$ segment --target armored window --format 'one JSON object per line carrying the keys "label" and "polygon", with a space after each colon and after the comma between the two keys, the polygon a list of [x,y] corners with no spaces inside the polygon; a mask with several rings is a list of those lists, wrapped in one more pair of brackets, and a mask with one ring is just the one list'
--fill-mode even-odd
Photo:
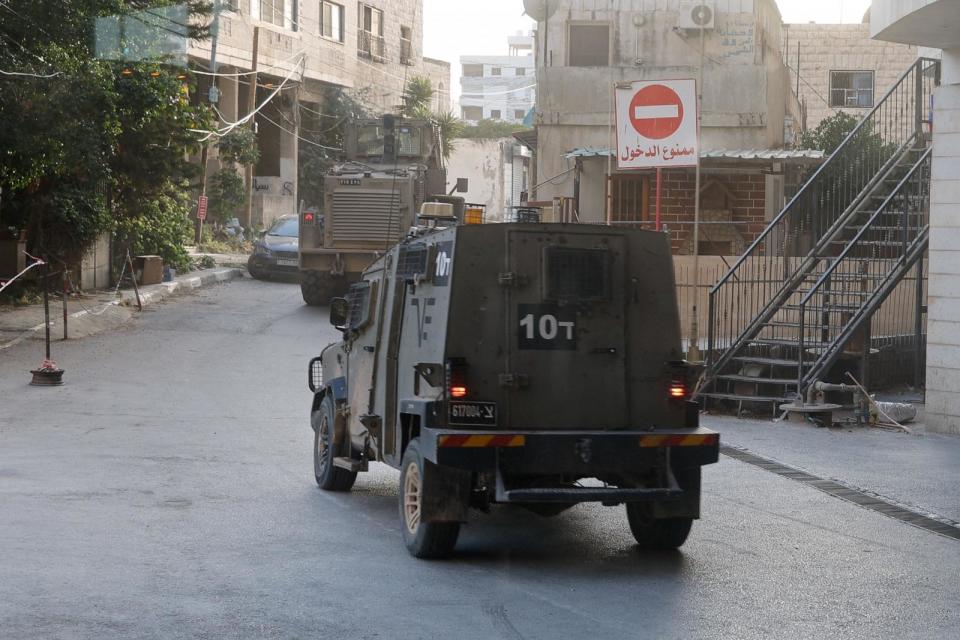
{"label": "armored window", "polygon": [[397,277],[409,282],[415,281],[418,276],[425,276],[427,272],[427,268],[429,249],[424,245],[411,245],[401,247],[399,251],[397,267]]}
{"label": "armored window", "polygon": [[544,259],[543,298],[548,301],[572,303],[598,301],[609,299],[610,293],[610,255],[608,250],[558,247],[554,246],[544,249]]}
{"label": "armored window", "polygon": [[610,24],[591,23],[593,24],[569,24],[568,48],[569,66],[574,67],[604,67],[609,66],[610,58]]}
{"label": "armored window", "polygon": [[830,107],[835,108],[870,108],[874,106],[874,71],[830,71]]}
{"label": "armored window", "polygon": [[366,326],[371,320],[371,284],[368,282],[361,282],[351,286],[346,297],[349,309],[348,323],[347,328],[353,331],[359,330]]}

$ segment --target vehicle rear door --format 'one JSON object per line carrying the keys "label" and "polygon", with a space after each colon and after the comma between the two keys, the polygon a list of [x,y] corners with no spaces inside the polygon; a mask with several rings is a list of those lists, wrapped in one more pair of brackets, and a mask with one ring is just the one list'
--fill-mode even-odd
{"label": "vehicle rear door", "polygon": [[616,429],[630,424],[626,394],[625,283],[627,245],[622,235],[584,230],[560,234],[543,232],[542,226],[509,230],[507,242],[507,273],[500,275],[506,290],[508,333],[507,368],[504,424],[514,429]]}

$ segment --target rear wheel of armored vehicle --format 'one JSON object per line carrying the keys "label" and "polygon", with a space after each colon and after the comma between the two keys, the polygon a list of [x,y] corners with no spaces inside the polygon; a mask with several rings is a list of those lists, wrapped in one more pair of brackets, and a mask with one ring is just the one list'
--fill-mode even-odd
{"label": "rear wheel of armored vehicle", "polygon": [[302,271],[301,276],[301,291],[304,302],[310,306],[324,306],[329,304],[330,300],[336,296],[344,286],[342,282],[343,278],[335,278],[327,274],[315,271]]}
{"label": "rear wheel of armored vehicle", "polygon": [[401,468],[399,499],[399,507],[403,539],[410,553],[417,558],[441,558],[449,555],[455,547],[460,527],[460,522],[426,522],[422,521],[424,500],[425,474],[431,472],[430,463],[424,460],[419,449],[419,439],[413,439],[404,453]]}
{"label": "rear wheel of armored vehicle", "polygon": [[[650,503],[627,503],[626,510],[630,528],[638,544],[642,549],[659,550],[675,550],[684,544],[691,530],[693,517],[679,517],[663,519],[654,519],[654,505]],[[675,478],[679,486],[686,491],[695,493],[699,501],[700,481],[701,472],[699,468],[674,470]]]}
{"label": "rear wheel of armored vehicle", "polygon": [[652,550],[671,550],[676,549],[683,545],[687,538],[692,526],[693,518],[680,518],[658,519],[653,518],[653,505],[649,503],[628,503],[626,508],[629,525],[634,537],[640,548]]}
{"label": "rear wheel of armored vehicle", "polygon": [[334,459],[336,455],[334,443],[335,408],[332,397],[327,396],[323,400],[319,409],[313,412],[312,419],[315,433],[314,452],[314,466],[316,482],[320,488],[330,491],[348,491],[352,488],[358,473],[334,466]]}

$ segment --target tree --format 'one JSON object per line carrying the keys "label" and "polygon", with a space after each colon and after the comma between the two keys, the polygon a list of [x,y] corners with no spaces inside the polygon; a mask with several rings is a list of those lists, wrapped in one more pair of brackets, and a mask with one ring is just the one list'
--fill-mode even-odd
{"label": "tree", "polygon": [[832,154],[856,127],[860,123],[860,119],[845,112],[841,111],[836,114],[821,121],[816,129],[805,131],[801,134],[797,144],[798,149],[822,150],[827,154]]}
{"label": "tree", "polygon": [[434,92],[430,79],[422,76],[415,76],[408,81],[402,97],[403,103],[402,116],[412,118],[419,118],[431,111],[431,105]]}
{"label": "tree", "polygon": [[238,173],[239,166],[255,165],[259,160],[260,154],[255,135],[251,128],[241,127],[229,132],[218,140],[217,146],[222,164],[222,169],[211,178],[208,193],[210,200],[210,213],[214,219],[224,222],[233,217],[238,209],[247,202],[248,194],[243,178]]}
{"label": "tree", "polygon": [[[182,236],[177,233],[145,234],[145,229],[177,227],[169,220],[186,215],[189,181],[197,176],[197,168],[187,162],[187,154],[198,151],[197,136],[190,129],[209,129],[213,123],[209,109],[189,100],[194,86],[182,78],[182,70],[161,60],[134,62],[105,61],[94,57],[92,31],[96,18],[170,6],[170,0],[85,0],[67,3],[53,0],[7,0],[0,9],[0,68],[38,76],[4,76],[0,83],[0,184],[4,195],[0,217],[6,225],[26,227],[32,250],[72,265],[102,231],[118,231],[122,244],[129,244],[182,261]],[[192,17],[209,15],[210,3],[192,0],[186,4]],[[203,38],[205,27],[187,29],[191,37]]]}

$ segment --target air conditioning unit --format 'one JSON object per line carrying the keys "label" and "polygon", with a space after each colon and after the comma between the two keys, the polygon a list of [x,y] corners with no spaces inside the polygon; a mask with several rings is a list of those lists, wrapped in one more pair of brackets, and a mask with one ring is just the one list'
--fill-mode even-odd
{"label": "air conditioning unit", "polygon": [[678,27],[684,29],[699,29],[712,30],[715,26],[715,5],[713,0],[681,0],[680,4],[679,13]]}

